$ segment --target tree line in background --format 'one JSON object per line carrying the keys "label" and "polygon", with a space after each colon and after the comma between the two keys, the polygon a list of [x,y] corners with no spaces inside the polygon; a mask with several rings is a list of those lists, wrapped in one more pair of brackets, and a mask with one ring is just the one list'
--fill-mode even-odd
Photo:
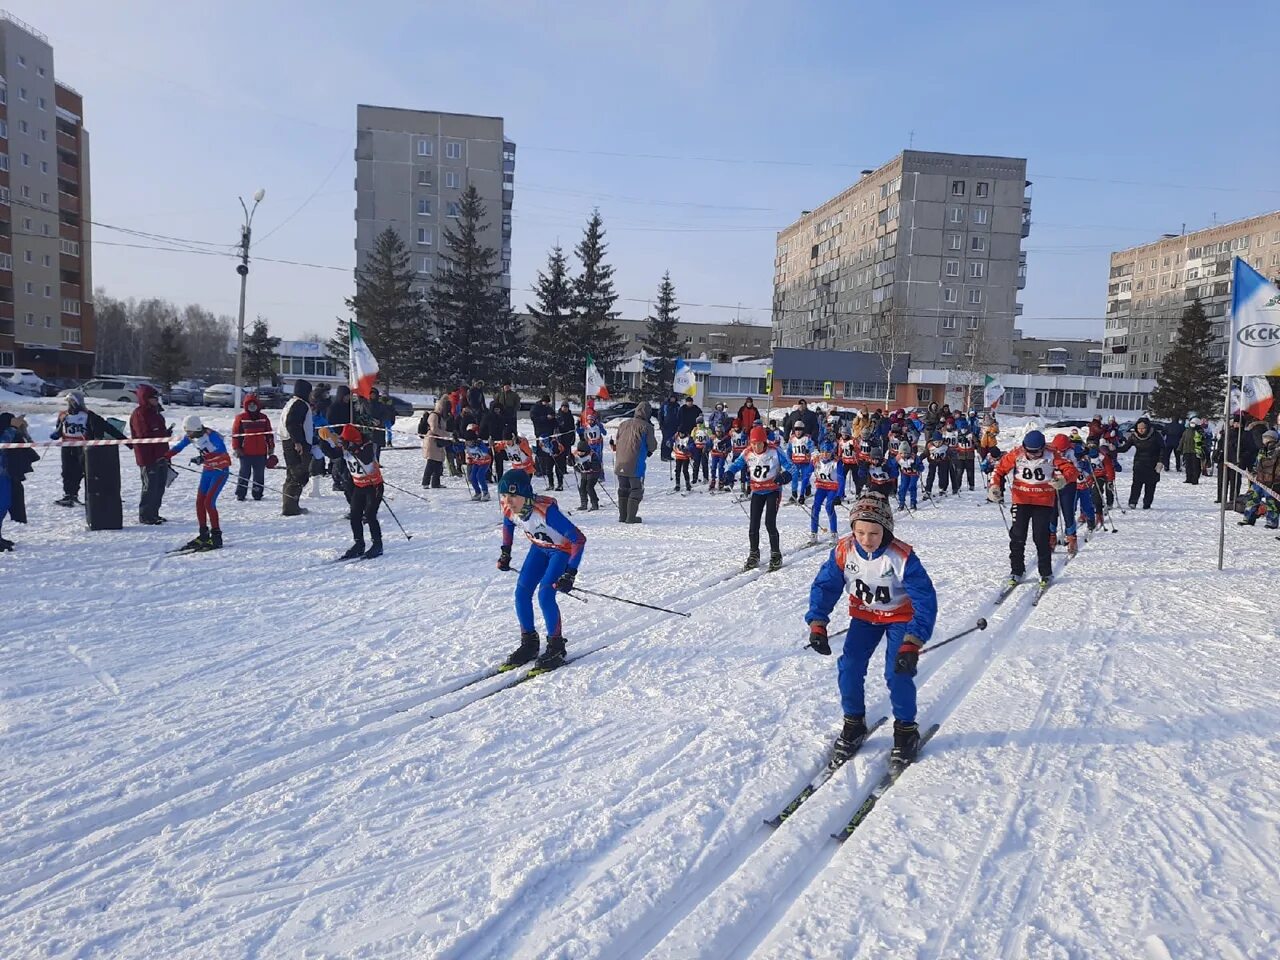
{"label": "tree line in background", "polygon": [[[110,296],[100,287],[95,290],[97,345],[95,368],[99,375],[145,376],[167,389],[174,383],[188,377],[209,382],[231,380],[234,360],[231,352],[236,326],[232,317],[216,315],[195,303],[181,308],[167,300],[156,298],[121,300]],[[245,334],[244,375],[246,383],[276,383],[275,350],[281,339],[270,334],[268,321],[259,315]]]}
{"label": "tree line in background", "polygon": [[[444,227],[437,256],[442,267],[424,296],[420,293],[410,251],[397,233],[389,228],[378,237],[366,265],[357,272],[356,293],[346,302],[380,368],[380,381],[386,385],[444,388],[481,380],[491,385],[507,382],[581,397],[588,356],[609,382],[616,382],[617,368],[626,356],[627,340],[618,333],[613,268],[606,260],[605,228],[598,210],[592,214],[573,252],[579,268],[575,274],[563,249],[558,245],[550,252],[546,268],[538,273],[533,303],[526,306],[533,320],[526,336],[509,304],[496,251],[480,240],[486,210],[473,186],[464,193],[457,222]],[[668,274],[660,285],[657,316],[649,319],[643,395],[669,391],[678,349],[674,287]],[[348,320],[339,319],[327,351],[343,371],[348,363]]]}

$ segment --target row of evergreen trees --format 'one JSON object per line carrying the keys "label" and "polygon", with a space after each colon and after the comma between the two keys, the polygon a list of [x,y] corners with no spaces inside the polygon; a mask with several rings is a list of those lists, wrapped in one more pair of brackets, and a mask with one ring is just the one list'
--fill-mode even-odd
{"label": "row of evergreen trees", "polygon": [[[533,319],[527,338],[510,307],[495,249],[484,244],[479,235],[487,211],[473,186],[462,196],[459,218],[443,230],[437,255],[442,265],[425,297],[418,295],[411,253],[394,229],[380,234],[368,262],[357,274],[356,293],[346,301],[380,367],[385,384],[449,387],[482,379],[490,385],[508,381],[529,386],[543,386],[555,393],[580,395],[589,356],[608,381],[626,356],[627,341],[617,330],[616,294],[602,217],[594,211],[573,251],[579,270],[573,274],[568,256],[558,244],[550,253],[545,270],[538,272],[533,303],[526,306]],[[659,287],[656,313],[643,344],[648,356],[643,394],[656,397],[670,390],[677,350],[675,292],[668,273]],[[340,319],[327,351],[344,370],[348,359],[347,322]]]}

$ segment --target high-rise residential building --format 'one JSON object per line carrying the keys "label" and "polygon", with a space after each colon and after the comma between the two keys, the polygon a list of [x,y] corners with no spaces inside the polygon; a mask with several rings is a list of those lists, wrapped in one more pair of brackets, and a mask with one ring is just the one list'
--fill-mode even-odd
{"label": "high-rise residential building", "polygon": [[358,269],[364,266],[378,236],[389,227],[398,233],[410,251],[420,291],[426,292],[440,267],[440,250],[444,228],[459,216],[461,197],[468,186],[475,186],[486,210],[479,241],[498,252],[504,288],[510,290],[512,211],[516,144],[505,138],[503,118],[365,105],[357,107],[356,248]]}
{"label": "high-rise residential building", "polygon": [[29,367],[42,377],[89,378],[93,373],[95,335],[90,254],[89,147],[80,93],[55,79],[53,49],[46,35],[0,10],[0,215],[0,366]]}
{"label": "high-rise residential building", "polygon": [[1269,278],[1280,278],[1280,211],[1184,234],[1168,234],[1150,243],[1111,254],[1102,373],[1112,377],[1156,377],[1174,340],[1183,310],[1199,299],[1212,322],[1216,342],[1212,348],[1213,357],[1226,360],[1225,322],[1231,299],[1232,258],[1238,256]]}
{"label": "high-rise residential building", "polygon": [[1025,159],[906,150],[877,170],[864,170],[856,184],[812,210],[778,234],[773,311],[773,346],[910,353],[913,366],[1002,372],[1014,369],[1014,323],[1023,310],[1016,297],[1025,284],[1026,260],[1020,244],[1030,231],[1030,198]]}

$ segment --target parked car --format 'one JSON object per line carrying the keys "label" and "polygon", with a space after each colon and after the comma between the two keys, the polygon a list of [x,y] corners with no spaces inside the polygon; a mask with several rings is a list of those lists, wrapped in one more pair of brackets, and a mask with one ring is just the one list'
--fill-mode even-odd
{"label": "parked car", "polygon": [[1048,428],[1057,428],[1068,429],[1073,427],[1078,428],[1085,428],[1090,421],[1078,419],[1063,419],[1050,424]]}
{"label": "parked car", "polygon": [[632,402],[617,402],[603,408],[597,408],[596,412],[602,424],[611,422],[618,419],[629,418],[634,414],[636,404]]}
{"label": "parked car", "polygon": [[169,402],[173,404],[194,405],[200,405],[203,401],[204,384],[199,381],[193,380],[184,380],[172,386],[169,392]]}
{"label": "parked car", "polygon": [[28,368],[5,367],[0,369],[0,387],[16,394],[35,397],[44,395],[43,388],[45,381]]}
{"label": "parked car", "polygon": [[203,405],[213,407],[233,407],[235,403],[235,386],[231,384],[214,384],[205,388],[202,395]]}
{"label": "parked car", "polygon": [[82,382],[79,378],[57,377],[46,380],[44,388],[47,396],[56,396],[67,390],[80,389]]}
{"label": "parked car", "polygon": [[[136,402],[136,389],[143,385],[150,385],[160,394],[164,402],[168,402],[167,393],[161,387],[142,377],[129,376],[105,377],[92,378],[76,389],[80,390],[85,397],[129,403]],[[59,396],[66,396],[71,390],[59,391]]]}
{"label": "parked car", "polygon": [[244,393],[252,392],[257,396],[260,409],[282,409],[292,393],[268,384],[244,388]]}

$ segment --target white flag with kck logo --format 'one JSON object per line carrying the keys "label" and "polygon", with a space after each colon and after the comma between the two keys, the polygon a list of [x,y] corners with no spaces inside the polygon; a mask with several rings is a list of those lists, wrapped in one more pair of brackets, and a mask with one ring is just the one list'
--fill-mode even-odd
{"label": "white flag with kck logo", "polygon": [[1234,262],[1231,316],[1231,337],[1230,348],[1232,352],[1231,373],[1236,376],[1280,376],[1280,289],[1240,258],[1236,258]]}

